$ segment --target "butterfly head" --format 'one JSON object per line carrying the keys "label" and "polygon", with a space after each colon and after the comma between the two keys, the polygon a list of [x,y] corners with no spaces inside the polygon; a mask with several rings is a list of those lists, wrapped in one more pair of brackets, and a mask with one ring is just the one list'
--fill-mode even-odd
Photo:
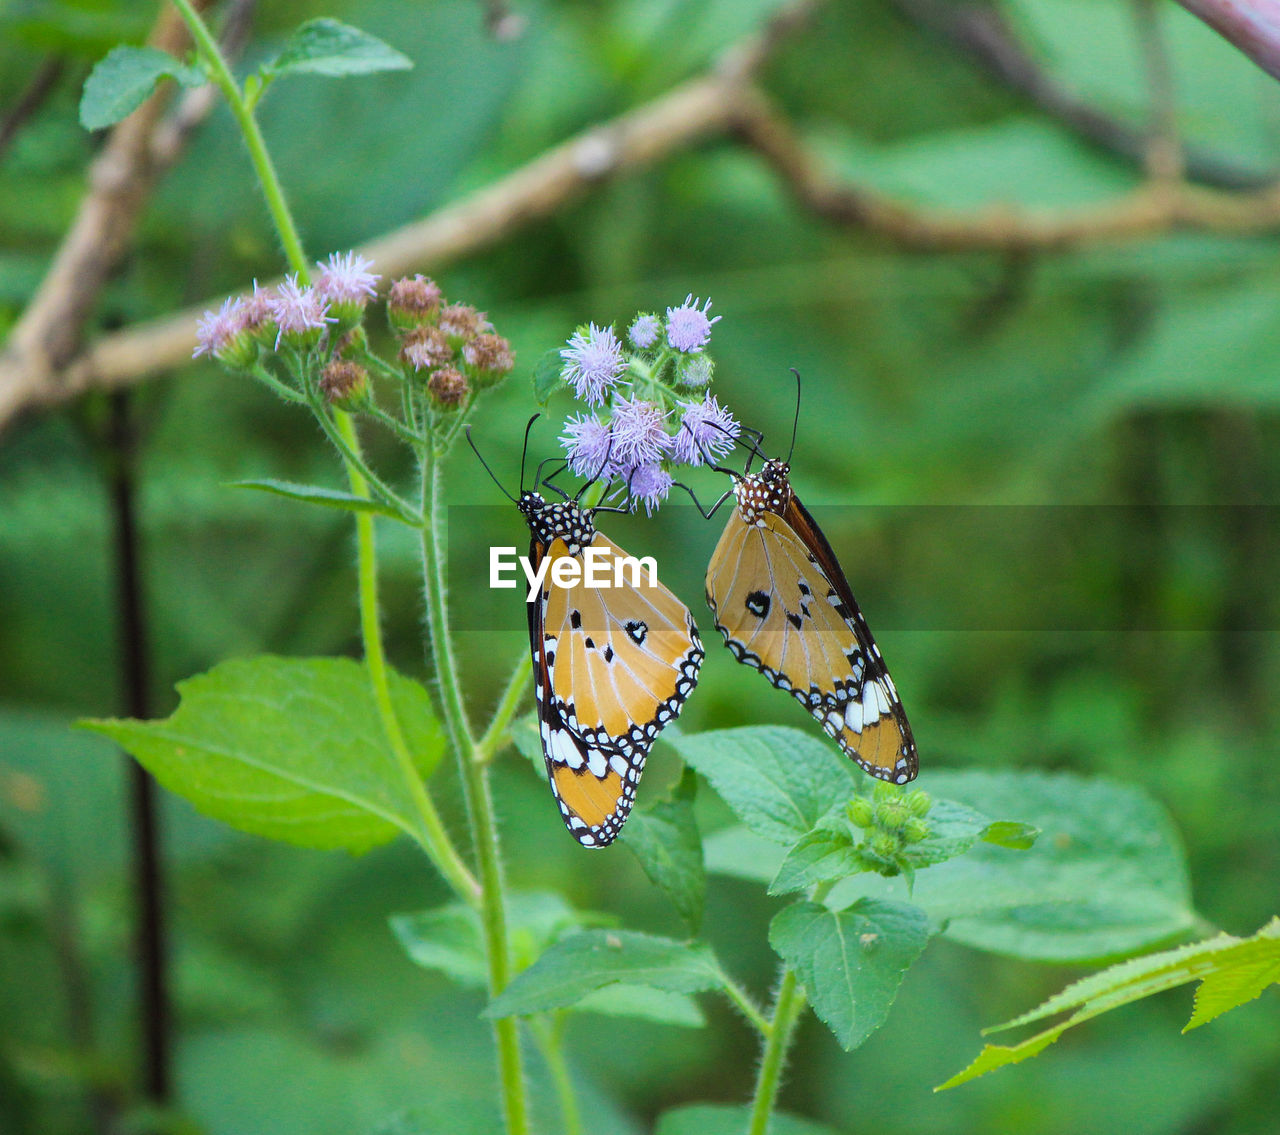
{"label": "butterfly head", "polygon": [[736,497],[743,521],[749,525],[763,526],[765,513],[783,514],[791,498],[788,462],[779,460],[767,460],[758,474],[746,475],[737,480],[734,487]]}
{"label": "butterfly head", "polygon": [[564,542],[570,555],[577,555],[594,540],[595,534],[591,511],[582,509],[575,501],[549,502],[538,492],[526,491],[519,496],[517,507],[525,518],[535,541],[548,547],[557,537]]}

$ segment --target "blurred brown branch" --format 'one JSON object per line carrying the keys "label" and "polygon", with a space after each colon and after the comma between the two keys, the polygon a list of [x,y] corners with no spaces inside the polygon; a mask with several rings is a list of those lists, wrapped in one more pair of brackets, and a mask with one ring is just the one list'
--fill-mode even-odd
{"label": "blurred brown branch", "polygon": [[36,112],[55,88],[64,71],[65,62],[61,57],[52,56],[41,64],[13,107],[0,122],[0,159],[14,141],[23,126]]}
{"label": "blurred brown branch", "polygon": [[1275,78],[1280,78],[1280,0],[1177,0],[1182,6],[1205,22]]}
{"label": "blurred brown branch", "polygon": [[[1142,166],[1148,157],[1149,131],[1097,109],[1046,71],[1027,49],[1000,9],[990,3],[949,0],[891,0],[894,6],[917,26],[927,29],[973,59],[990,75],[1093,144]],[[1195,182],[1227,189],[1259,189],[1270,182],[1273,175],[1209,151],[1189,146],[1185,155],[1186,177]]]}
{"label": "blurred brown branch", "polygon": [[[868,186],[835,182],[752,80],[779,40],[807,18],[815,4],[810,0],[785,7],[765,29],[736,46],[709,73],[681,84],[663,96],[562,143],[486,187],[358,249],[387,276],[442,267],[490,245],[585,194],[603,180],[630,174],[714,136],[735,136],[771,166],[801,206],[833,224],[855,229],[905,249],[944,252],[973,251],[1027,252],[1064,250],[1087,245],[1149,237],[1180,229],[1239,234],[1280,229],[1280,183],[1232,192],[1191,185],[1167,165],[1142,187],[1109,202],[1075,209],[1030,210],[1000,203],[967,212],[898,201]],[[84,351],[57,358],[46,349],[33,355],[25,339],[0,360],[0,427],[26,407],[56,403],[88,389],[121,387],[177,367],[190,358],[198,315],[210,302],[101,337]],[[18,325],[21,330],[40,310],[44,288]],[[1134,133],[1137,152],[1147,149],[1148,133]]]}

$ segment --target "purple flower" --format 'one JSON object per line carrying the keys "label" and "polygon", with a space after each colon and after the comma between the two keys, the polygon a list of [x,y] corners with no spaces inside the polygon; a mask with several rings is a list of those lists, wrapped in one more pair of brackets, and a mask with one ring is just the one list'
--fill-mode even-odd
{"label": "purple flower", "polygon": [[290,275],[280,284],[269,300],[269,310],[279,329],[276,342],[277,349],[283,334],[296,334],[303,335],[308,331],[324,329],[327,323],[334,321],[328,315],[328,302],[319,296],[314,288],[300,286],[295,275]]}
{"label": "purple flower", "polygon": [[728,410],[720,406],[713,395],[708,394],[701,403],[681,403],[683,414],[680,428],[674,438],[673,457],[676,462],[697,466],[709,458],[718,458],[731,451],[740,432],[740,425]]}
{"label": "purple flower", "polygon": [[622,353],[622,349],[611,327],[598,328],[593,322],[586,333],[576,332],[560,354],[564,362],[562,376],[574,386],[576,396],[593,406],[603,404],[607,390],[614,386],[625,372],[628,364]]}
{"label": "purple flower", "polygon": [[649,314],[639,314],[632,323],[628,332],[628,337],[631,343],[638,349],[648,349],[658,340],[661,330],[661,323],[655,315]]}
{"label": "purple flower", "polygon": [[701,300],[695,300],[691,293],[680,307],[667,309],[667,341],[672,348],[682,352],[693,353],[700,352],[710,337],[711,326],[722,317],[708,318],[707,313],[711,305],[710,299],[700,308]]}
{"label": "purple flower", "polygon": [[317,263],[315,288],[320,297],[335,304],[353,304],[363,308],[368,299],[376,295],[376,285],[381,276],[368,271],[372,266],[371,262],[352,251],[344,254],[332,253],[325,264]]}
{"label": "purple flower", "polygon": [[593,414],[581,414],[568,418],[564,424],[564,433],[559,440],[566,451],[568,465],[576,475],[589,478],[612,477],[616,467],[612,459],[612,442],[610,426],[602,422]]}
{"label": "purple flower", "polygon": [[272,294],[263,288],[254,279],[252,295],[246,299],[242,317],[246,328],[252,331],[275,319],[272,310]]}
{"label": "purple flower", "polygon": [[635,467],[626,475],[627,488],[634,507],[635,502],[644,503],[647,515],[651,515],[668,494],[673,484],[673,477],[656,462],[641,464]]}
{"label": "purple flower", "polygon": [[208,311],[199,319],[197,329],[198,344],[193,351],[193,358],[209,355],[218,356],[245,327],[244,315],[247,305],[244,299],[237,297],[228,297],[217,312]]}
{"label": "purple flower", "polygon": [[672,438],[666,431],[667,411],[657,404],[642,400],[622,397],[613,405],[612,430],[614,438],[614,460],[616,465],[628,467],[655,463],[671,448]]}

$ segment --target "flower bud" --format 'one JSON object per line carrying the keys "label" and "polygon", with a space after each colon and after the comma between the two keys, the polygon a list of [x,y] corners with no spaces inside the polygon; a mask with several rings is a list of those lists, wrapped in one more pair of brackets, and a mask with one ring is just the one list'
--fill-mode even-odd
{"label": "flower bud", "polygon": [[901,830],[901,836],[904,843],[913,844],[921,842],[931,834],[931,828],[926,821],[918,817],[912,816],[907,819]]}
{"label": "flower bud", "polygon": [[439,316],[439,327],[446,335],[452,348],[456,350],[483,332],[493,330],[482,313],[467,304],[450,304],[441,308]]}
{"label": "flower bud", "polygon": [[447,365],[453,361],[453,351],[443,331],[430,323],[412,328],[405,334],[400,354],[401,360],[417,370],[430,370]]}
{"label": "flower bud", "polygon": [[470,392],[470,385],[465,375],[452,366],[446,366],[432,372],[427,382],[427,392],[433,405],[444,410],[455,410],[465,401]]}
{"label": "flower bud", "polygon": [[463,347],[463,359],[471,371],[478,389],[484,389],[497,384],[514,368],[514,356],[509,341],[493,333],[481,333]]}
{"label": "flower bud", "polygon": [[397,280],[392,284],[388,296],[388,319],[393,330],[402,333],[412,328],[434,322],[440,313],[443,297],[441,290],[434,281],[419,274]]}
{"label": "flower bud", "polygon": [[904,800],[900,796],[878,802],[874,807],[875,816],[877,825],[887,831],[894,832],[901,830],[910,817]]}
{"label": "flower bud", "polygon": [[706,386],[711,382],[715,365],[711,358],[704,354],[683,356],[677,364],[675,377],[678,384],[691,389],[698,389]]}
{"label": "flower bud", "polygon": [[347,411],[357,411],[369,398],[368,372],[360,365],[345,359],[335,359],[327,364],[320,375],[319,387],[329,403],[335,407]]}
{"label": "flower bud", "polygon": [[858,796],[847,805],[847,814],[850,821],[860,828],[870,828],[874,822],[874,812],[871,803],[864,798]]}
{"label": "flower bud", "polygon": [[893,862],[897,857],[899,850],[898,840],[894,836],[884,832],[876,832],[871,838],[869,842],[870,851],[879,859],[887,863]]}
{"label": "flower bud", "polygon": [[933,801],[929,794],[921,789],[915,789],[906,795],[906,805],[912,816],[924,818],[931,809]]}

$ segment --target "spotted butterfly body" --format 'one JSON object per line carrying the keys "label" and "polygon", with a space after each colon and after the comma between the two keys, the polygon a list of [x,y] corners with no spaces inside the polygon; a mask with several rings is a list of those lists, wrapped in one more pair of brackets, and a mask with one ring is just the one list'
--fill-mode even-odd
{"label": "spotted butterfly body", "polygon": [[894,683],[829,543],[790,487],[788,463],[768,460],[759,474],[734,477],[736,505],[709,564],[705,591],[717,628],[737,660],[762,672],[773,685],[792,694],[865,772],[884,780],[904,784],[917,776],[918,760],[914,739]]}
{"label": "spotted butterfly body", "polygon": [[595,529],[592,513],[571,501],[549,503],[537,492],[524,492],[517,503],[533,534],[529,558],[535,570],[550,557],[541,591],[527,608],[542,747],[551,786],[568,830],[587,848],[604,847],[614,840],[630,812],[648,752],[661,729],[678,716],[697,679],[704,651],[690,611],[666,588],[652,577],[606,588],[587,588],[583,571],[577,584],[565,588],[552,583],[556,559],[582,556],[587,547],[599,550],[605,567],[599,574],[615,582],[614,564],[625,553]]}

